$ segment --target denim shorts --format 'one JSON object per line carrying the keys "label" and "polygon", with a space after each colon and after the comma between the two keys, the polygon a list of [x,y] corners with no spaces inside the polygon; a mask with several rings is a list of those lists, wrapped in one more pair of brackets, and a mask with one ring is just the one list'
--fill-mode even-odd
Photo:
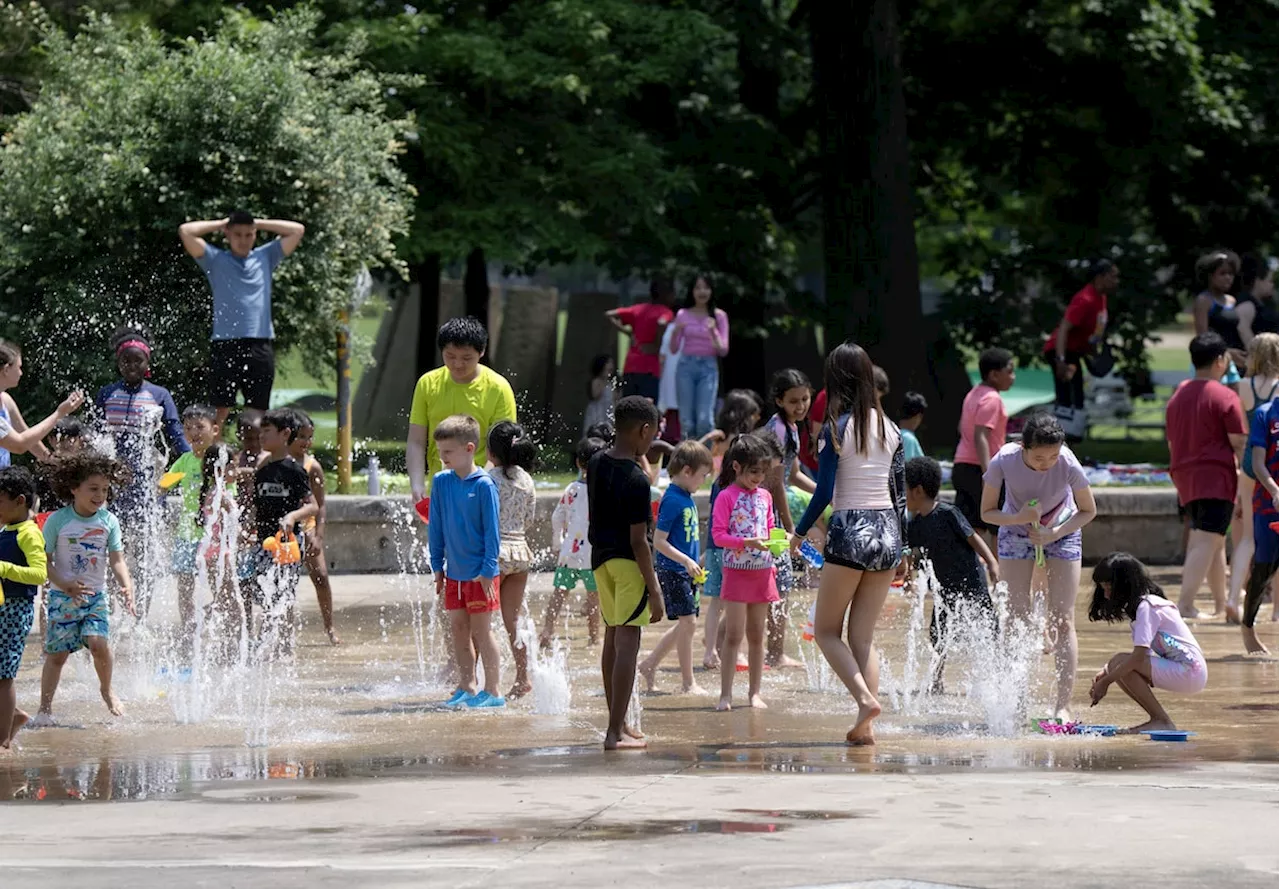
{"label": "denim shorts", "polygon": [[707,579],[703,587],[702,596],[713,598],[720,598],[723,575],[723,550],[719,548],[708,548],[706,555],[705,569],[707,575]]}

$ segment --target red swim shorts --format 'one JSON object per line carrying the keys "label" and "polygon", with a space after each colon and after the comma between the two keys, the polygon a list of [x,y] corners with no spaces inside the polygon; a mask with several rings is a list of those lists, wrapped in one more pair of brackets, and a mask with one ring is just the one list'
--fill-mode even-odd
{"label": "red swim shorts", "polygon": [[500,610],[501,605],[495,582],[486,585],[477,580],[463,581],[445,578],[445,610],[465,610],[472,614],[484,614]]}

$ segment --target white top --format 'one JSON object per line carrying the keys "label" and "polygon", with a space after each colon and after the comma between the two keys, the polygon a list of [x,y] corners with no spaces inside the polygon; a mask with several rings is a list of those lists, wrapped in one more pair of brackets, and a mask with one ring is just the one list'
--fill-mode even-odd
{"label": "white top", "polygon": [[884,425],[884,439],[879,436],[879,412],[872,408],[869,418],[868,431],[870,439],[866,454],[857,453],[853,443],[854,426],[852,420],[847,425],[839,454],[832,505],[834,510],[866,509],[895,509],[890,493],[890,476],[893,457],[901,442],[901,436],[896,425],[886,419]]}
{"label": "white top", "polygon": [[58,510],[48,517],[44,529],[46,551],[53,556],[53,564],[63,576],[82,581],[96,593],[105,592],[109,554],[122,551],[123,547],[120,525],[116,517],[104,507],[89,517],[80,516],[71,505]]}
{"label": "white top", "polygon": [[665,415],[666,411],[678,409],[676,374],[679,361],[679,353],[671,353],[671,342],[675,329],[675,324],[668,324],[661,342],[659,354],[662,361],[662,369],[660,379],[657,406],[660,415]]}
{"label": "white top", "polygon": [[566,487],[552,515],[553,539],[560,541],[558,566],[588,571],[591,567],[591,546],[588,540],[588,508],[587,487],[584,481],[580,479],[572,482]]}

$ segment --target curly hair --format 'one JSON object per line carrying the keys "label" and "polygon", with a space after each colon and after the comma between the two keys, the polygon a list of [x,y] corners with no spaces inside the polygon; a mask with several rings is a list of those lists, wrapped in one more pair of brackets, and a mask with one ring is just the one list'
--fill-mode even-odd
{"label": "curly hair", "polygon": [[48,480],[56,496],[68,503],[74,501],[74,490],[79,487],[89,478],[96,475],[102,475],[108,480],[113,494],[129,483],[132,476],[130,468],[114,458],[96,451],[89,450],[59,458],[52,464],[48,474]]}

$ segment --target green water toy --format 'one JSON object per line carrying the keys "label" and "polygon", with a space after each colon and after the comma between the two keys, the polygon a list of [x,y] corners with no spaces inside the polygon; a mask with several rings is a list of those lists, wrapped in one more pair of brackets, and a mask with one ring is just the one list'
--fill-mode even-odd
{"label": "green water toy", "polygon": [[789,536],[785,529],[781,528],[772,528],[765,547],[776,557],[780,556],[788,550],[790,546]]}
{"label": "green water toy", "polygon": [[[1036,566],[1043,567],[1047,564],[1043,545],[1037,544],[1035,547],[1035,562]],[[1028,501],[1027,506],[1038,507],[1038,499],[1032,499]]]}

